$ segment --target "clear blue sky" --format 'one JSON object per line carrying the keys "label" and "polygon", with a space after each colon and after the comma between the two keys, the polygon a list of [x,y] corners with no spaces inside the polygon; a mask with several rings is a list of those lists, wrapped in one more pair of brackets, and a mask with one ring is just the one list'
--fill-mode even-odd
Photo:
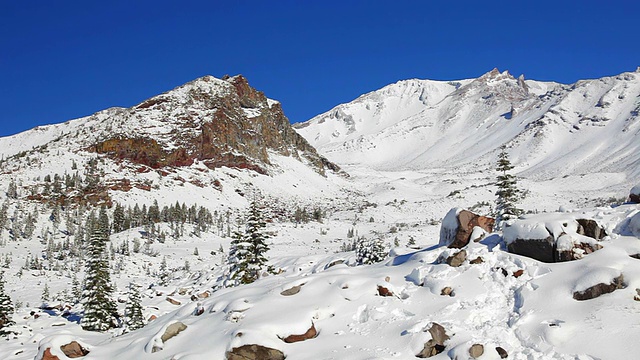
{"label": "clear blue sky", "polygon": [[423,78],[444,80],[477,77],[495,67],[534,79],[570,83],[580,79],[601,77],[635,70],[640,64],[640,2],[636,1],[390,1],[329,0],[261,1],[240,0],[178,1],[115,0],[109,1],[7,1],[0,1],[0,136],[16,133],[38,125],[62,122],[114,106],[128,107],[202,75],[244,74],[252,85],[271,98],[281,101],[285,112],[292,122],[303,121],[360,95],[401,79]]}

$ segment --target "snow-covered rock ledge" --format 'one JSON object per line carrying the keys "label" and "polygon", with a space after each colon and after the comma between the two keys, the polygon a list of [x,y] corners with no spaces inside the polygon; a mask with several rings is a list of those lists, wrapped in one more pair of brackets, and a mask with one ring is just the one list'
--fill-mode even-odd
{"label": "snow-covered rock ledge", "polygon": [[564,213],[544,213],[546,214],[526,215],[504,227],[503,238],[509,252],[529,257],[545,262],[554,262],[574,260],[578,259],[603,247],[598,242],[605,234],[605,230],[592,219],[576,218],[576,214]]}

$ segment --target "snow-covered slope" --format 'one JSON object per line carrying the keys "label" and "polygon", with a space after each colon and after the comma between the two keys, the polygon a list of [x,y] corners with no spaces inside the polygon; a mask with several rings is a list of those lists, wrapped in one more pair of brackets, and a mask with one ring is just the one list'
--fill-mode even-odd
{"label": "snow-covered slope", "polygon": [[416,80],[403,81],[362,96],[352,102],[341,105],[304,123],[296,125],[297,130],[323,154],[338,164],[369,167],[378,170],[405,170],[490,168],[501,145],[507,145],[513,161],[522,175],[540,180],[559,176],[597,172],[621,172],[631,177],[640,176],[640,73],[625,73],[612,77],[581,81],[571,85],[525,80],[495,69],[476,79],[451,82]]}

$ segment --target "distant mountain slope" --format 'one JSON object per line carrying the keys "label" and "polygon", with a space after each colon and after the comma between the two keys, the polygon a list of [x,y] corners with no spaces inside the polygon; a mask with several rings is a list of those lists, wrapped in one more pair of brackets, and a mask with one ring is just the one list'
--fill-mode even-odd
{"label": "distant mountain slope", "polygon": [[506,144],[519,171],[528,176],[544,178],[569,174],[595,172],[624,172],[631,176],[640,176],[640,72],[628,73],[600,79],[580,81],[572,85],[525,80],[495,69],[477,79],[448,82],[421,80],[402,81],[362,96],[352,102],[341,105],[304,123],[296,124],[296,129],[325,156],[341,165],[361,165],[379,170],[415,170],[439,168],[491,168],[500,145]]}

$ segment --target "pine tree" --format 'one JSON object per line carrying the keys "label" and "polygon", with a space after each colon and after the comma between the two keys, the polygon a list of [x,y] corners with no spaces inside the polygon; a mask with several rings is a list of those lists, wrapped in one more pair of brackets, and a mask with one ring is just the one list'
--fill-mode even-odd
{"label": "pine tree", "polygon": [[163,256],[160,266],[159,272],[160,271],[159,277],[160,275],[160,284],[163,286],[168,286],[171,275],[168,269],[166,256]]}
{"label": "pine tree", "polygon": [[47,283],[46,282],[42,292],[41,299],[43,303],[43,304],[48,302],[50,299],[50,291]]}
{"label": "pine tree", "polygon": [[497,184],[498,189],[496,193],[496,211],[495,211],[498,225],[504,220],[507,220],[519,216],[523,211],[516,206],[517,202],[521,200],[521,191],[517,187],[517,178],[508,172],[514,168],[511,164],[506,150],[506,146],[502,145],[495,170],[499,173],[497,177]]}
{"label": "pine tree", "polygon": [[140,288],[138,284],[133,283],[129,283],[129,292],[127,301],[125,309],[125,314],[126,318],[125,323],[127,331],[131,331],[139,329],[145,326],[142,311]]}
{"label": "pine tree", "polygon": [[238,231],[234,232],[233,239],[230,246],[228,261],[230,268],[229,278],[232,285],[252,283],[259,278],[262,272],[272,270],[266,266],[267,260],[266,253],[269,249],[267,242],[269,235],[263,230],[266,226],[263,213],[256,202],[252,200],[248,212],[244,232]]}
{"label": "pine tree", "polygon": [[14,312],[14,308],[10,297],[6,293],[4,289],[4,273],[0,271],[0,337],[10,333],[6,330],[6,327],[16,324],[11,318]]}
{"label": "pine tree", "polygon": [[118,233],[125,230],[125,216],[123,207],[119,204],[116,204],[113,214],[113,231],[114,233]]}
{"label": "pine tree", "polygon": [[106,251],[106,244],[109,239],[109,223],[105,208],[103,207],[100,212],[99,216],[92,229],[87,251],[86,275],[83,294],[82,295],[84,307],[84,316],[81,323],[83,329],[91,331],[105,331],[117,325],[117,310],[116,305],[112,298],[114,289],[110,277],[108,255]]}

